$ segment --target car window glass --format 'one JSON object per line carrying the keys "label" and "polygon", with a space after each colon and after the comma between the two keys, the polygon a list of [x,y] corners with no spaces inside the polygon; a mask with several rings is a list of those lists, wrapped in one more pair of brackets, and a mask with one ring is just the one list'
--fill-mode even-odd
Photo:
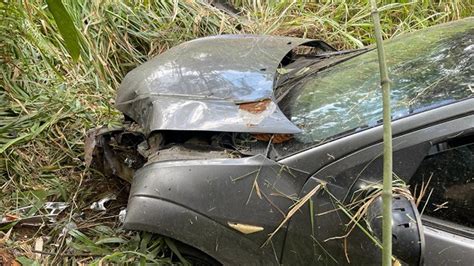
{"label": "car window glass", "polygon": [[[406,35],[388,42],[385,46],[392,85],[392,106],[394,119],[474,96],[474,86],[472,82],[474,73],[474,20],[470,19],[458,24],[447,24]],[[290,100],[286,99],[280,107],[303,132],[295,135],[295,141],[308,147],[351,132],[380,124],[382,116],[382,105],[377,54],[376,49],[341,63],[296,81],[297,85],[290,84]]]}
{"label": "car window glass", "polygon": [[[419,204],[419,212],[423,211],[423,215],[430,216],[469,227],[474,229],[474,136],[471,136],[440,143],[433,145],[428,156],[423,160],[418,169],[410,181],[410,188],[416,196],[422,195],[422,199]],[[427,188],[424,193],[420,193],[423,186]]]}

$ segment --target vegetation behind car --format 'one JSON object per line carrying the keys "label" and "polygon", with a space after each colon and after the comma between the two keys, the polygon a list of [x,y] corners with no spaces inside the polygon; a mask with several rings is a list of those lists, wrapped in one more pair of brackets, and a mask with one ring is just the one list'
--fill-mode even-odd
{"label": "vegetation behind car", "polygon": [[[79,31],[82,50],[80,60],[76,63],[69,57],[53,20],[43,1],[0,2],[0,67],[2,75],[0,81],[0,215],[19,215],[15,210],[24,207],[31,207],[31,213],[45,215],[42,207],[47,202],[65,202],[69,205],[54,223],[41,222],[33,226],[10,223],[1,225],[3,235],[0,239],[0,259],[5,260],[16,256],[21,263],[36,259],[39,263],[116,261],[145,262],[168,261],[170,254],[176,251],[174,245],[163,238],[147,234],[125,233],[120,229],[118,215],[126,200],[128,183],[105,178],[85,167],[83,162],[84,138],[86,130],[102,124],[117,125],[121,117],[113,107],[116,89],[127,72],[150,58],[181,42],[204,36],[227,33],[262,33],[323,39],[339,49],[358,48],[373,43],[372,27],[369,4],[364,1],[318,4],[283,1],[265,5],[258,1],[233,1],[237,14],[219,9],[205,2],[195,3],[191,1],[130,3],[110,1],[102,3],[91,1],[63,1]],[[473,7],[462,1],[426,1],[413,3],[387,3],[382,14],[384,29],[387,38],[440,23],[458,19],[469,15]],[[105,211],[99,212],[90,209],[91,204],[107,197],[112,192],[116,199],[109,202]],[[42,253],[33,251],[41,248]],[[10,233],[6,232],[15,225]]]}

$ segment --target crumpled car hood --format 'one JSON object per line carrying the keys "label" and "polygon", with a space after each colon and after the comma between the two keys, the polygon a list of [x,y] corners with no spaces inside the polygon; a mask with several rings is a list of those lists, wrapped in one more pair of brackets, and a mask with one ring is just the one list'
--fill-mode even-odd
{"label": "crumpled car hood", "polygon": [[324,42],[290,37],[243,35],[222,35],[193,40],[179,45],[159,55],[128,73],[119,88],[116,101],[116,107],[143,127],[146,133],[158,130],[206,131],[276,133],[286,134],[297,133],[301,130],[285,117],[274,100],[273,91],[276,72],[279,64],[288,52],[300,45],[319,47],[324,50],[333,51],[331,47]]}

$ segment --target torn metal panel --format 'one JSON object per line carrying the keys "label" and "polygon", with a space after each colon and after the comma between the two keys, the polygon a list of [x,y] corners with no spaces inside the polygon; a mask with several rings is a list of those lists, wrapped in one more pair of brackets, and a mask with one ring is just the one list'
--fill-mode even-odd
{"label": "torn metal panel", "polygon": [[[235,132],[280,133],[297,133],[301,131],[278,109],[273,93],[275,76],[277,68],[287,54],[300,45],[314,46],[321,51],[333,51],[335,50],[324,42],[297,38],[277,36],[223,35],[199,39],[184,43],[169,50],[131,71],[124,79],[118,91],[116,103],[117,108],[142,126],[147,134],[155,130],[212,131]],[[260,113],[241,106],[247,103],[259,103]]]}
{"label": "torn metal panel", "polygon": [[109,177],[116,176],[129,182],[132,180],[135,170],[141,168],[147,160],[139,152],[138,147],[140,143],[144,142],[145,138],[141,132],[136,129],[133,125],[125,125],[121,128],[109,129],[105,127],[91,130],[87,134],[85,142],[85,153],[84,157],[86,166],[89,166],[94,169]]}

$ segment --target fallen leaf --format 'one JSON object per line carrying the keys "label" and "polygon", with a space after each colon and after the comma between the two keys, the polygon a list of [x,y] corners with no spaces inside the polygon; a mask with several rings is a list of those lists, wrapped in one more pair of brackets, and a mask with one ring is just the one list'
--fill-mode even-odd
{"label": "fallen leaf", "polygon": [[[268,142],[268,141],[272,140],[272,143],[277,144],[285,142],[292,139],[294,135],[290,134],[254,134],[254,136],[257,140],[262,141]],[[272,138],[273,135],[273,140]]]}
{"label": "fallen leaf", "polygon": [[267,99],[266,100],[255,102],[243,103],[239,104],[239,108],[242,110],[244,110],[250,113],[256,114],[261,113],[266,110],[268,106],[271,102],[271,100]]}
{"label": "fallen leaf", "polygon": [[244,234],[250,234],[262,231],[264,230],[264,228],[259,226],[250,225],[238,223],[228,222],[228,225],[232,228]]}

